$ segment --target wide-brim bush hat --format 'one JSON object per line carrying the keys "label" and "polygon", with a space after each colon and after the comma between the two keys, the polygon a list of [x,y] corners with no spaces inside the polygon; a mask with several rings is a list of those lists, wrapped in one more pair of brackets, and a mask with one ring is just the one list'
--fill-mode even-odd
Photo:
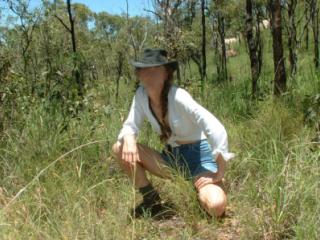
{"label": "wide-brim bush hat", "polygon": [[168,60],[167,56],[169,55],[165,49],[149,48],[148,48],[144,50],[142,58],[139,60],[131,60],[129,61],[131,65],[132,65],[136,68],[143,68],[154,67],[164,65],[170,65],[175,71],[178,67],[178,61],[176,60]]}

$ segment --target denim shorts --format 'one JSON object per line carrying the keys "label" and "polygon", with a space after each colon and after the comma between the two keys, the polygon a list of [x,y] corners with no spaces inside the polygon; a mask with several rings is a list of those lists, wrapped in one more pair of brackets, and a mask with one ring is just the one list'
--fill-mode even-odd
{"label": "denim shorts", "polygon": [[218,167],[215,158],[212,153],[212,149],[210,144],[208,143],[207,139],[202,139],[195,142],[186,144],[182,144],[176,147],[166,144],[161,153],[161,155],[167,165],[172,168],[183,174],[184,177],[189,180],[193,178],[197,175],[201,173],[206,171],[210,171],[215,173],[218,171]]}

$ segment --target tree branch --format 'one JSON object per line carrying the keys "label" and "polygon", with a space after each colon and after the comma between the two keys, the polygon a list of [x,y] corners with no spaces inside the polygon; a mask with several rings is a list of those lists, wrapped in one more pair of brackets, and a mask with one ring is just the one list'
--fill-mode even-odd
{"label": "tree branch", "polygon": [[164,18],[162,16],[154,11],[150,10],[144,8],[143,10],[147,12],[149,12],[155,15],[160,19],[162,20]]}
{"label": "tree branch", "polygon": [[55,14],[54,13],[54,17],[56,17],[64,27],[65,27],[67,31],[71,33],[71,29],[66,25],[60,17]]}

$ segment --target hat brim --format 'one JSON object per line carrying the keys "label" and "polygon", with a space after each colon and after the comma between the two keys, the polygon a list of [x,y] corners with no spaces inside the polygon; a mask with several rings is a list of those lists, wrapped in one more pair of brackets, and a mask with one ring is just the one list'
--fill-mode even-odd
{"label": "hat brim", "polygon": [[160,66],[165,65],[169,65],[174,66],[172,67],[176,70],[178,67],[178,62],[176,61],[171,61],[164,63],[146,63],[130,60],[130,64],[137,68],[144,68]]}

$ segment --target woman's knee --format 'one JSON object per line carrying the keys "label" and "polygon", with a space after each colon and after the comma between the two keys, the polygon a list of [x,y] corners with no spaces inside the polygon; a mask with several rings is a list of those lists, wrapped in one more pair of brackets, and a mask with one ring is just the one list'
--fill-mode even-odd
{"label": "woman's knee", "polygon": [[111,152],[114,157],[117,161],[121,168],[127,171],[132,171],[134,168],[135,167],[131,164],[130,164],[123,159],[122,158],[122,142],[118,141],[112,145]]}
{"label": "woman's knee", "polygon": [[227,202],[225,198],[224,197],[220,199],[215,201],[209,201],[208,207],[209,211],[213,213],[212,215],[214,214],[217,218],[218,217],[222,216],[225,211]]}
{"label": "woman's knee", "polygon": [[227,198],[225,193],[221,187],[215,184],[208,184],[199,189],[198,193],[201,203],[206,209],[209,213],[211,215],[213,215],[217,217],[220,217],[225,211],[227,203]]}

